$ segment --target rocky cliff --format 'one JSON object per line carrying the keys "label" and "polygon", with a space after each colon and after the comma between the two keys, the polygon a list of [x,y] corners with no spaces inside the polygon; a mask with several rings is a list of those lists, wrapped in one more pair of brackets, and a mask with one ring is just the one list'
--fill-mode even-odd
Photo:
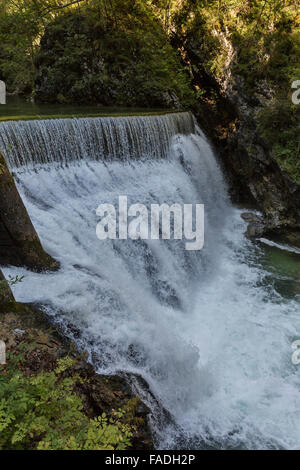
{"label": "rocky cliff", "polygon": [[300,185],[280,164],[272,151],[270,144],[261,135],[259,131],[259,121],[258,117],[260,112],[272,96],[268,87],[262,85],[259,91],[250,99],[244,91],[244,81],[242,77],[229,74],[225,81],[220,84],[219,92],[233,111],[234,118],[225,128],[225,134],[218,135],[213,128],[212,134],[217,144],[219,152],[229,171],[242,187],[247,187],[249,194],[265,215],[266,231],[284,231],[288,229],[300,229]]}
{"label": "rocky cliff", "polygon": [[174,34],[172,41],[174,46],[181,48],[183,60],[189,65],[195,89],[200,91],[198,102],[194,107],[194,112],[202,127],[214,143],[218,152],[222,164],[227,173],[233,199],[239,202],[251,202],[264,213],[263,227],[259,229],[259,234],[270,232],[284,232],[288,230],[300,231],[300,185],[294,177],[281,164],[273,150],[271,142],[264,138],[260,130],[260,113],[268,107],[274,98],[274,92],[268,83],[263,80],[257,82],[253,94],[249,94],[249,90],[243,76],[235,72],[238,61],[236,53],[230,41],[222,35],[220,40],[223,44],[226,57],[224,61],[222,74],[218,76],[208,67],[204,58],[203,39],[195,36],[182,36]]}
{"label": "rocky cliff", "polygon": [[5,265],[26,266],[31,269],[39,271],[46,270],[55,270],[59,268],[59,263],[52,259],[44,250],[17,189],[13,178],[9,171],[3,156],[0,153],[0,264]]}

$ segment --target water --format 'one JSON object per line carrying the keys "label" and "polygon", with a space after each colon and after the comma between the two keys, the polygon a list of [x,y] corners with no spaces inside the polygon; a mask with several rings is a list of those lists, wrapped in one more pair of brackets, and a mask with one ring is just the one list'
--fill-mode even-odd
{"label": "water", "polygon": [[[99,140],[93,142],[95,154],[93,158],[86,144],[90,140],[80,137],[81,153],[65,154],[59,164],[52,145],[50,133],[45,131],[46,139],[26,165],[19,166],[29,133],[22,126],[1,130],[2,143],[11,136],[15,142],[6,155],[27,208],[46,250],[62,263],[59,273],[37,274],[18,268],[5,269],[5,274],[25,275],[24,281],[13,288],[18,301],[41,303],[79,347],[89,351],[91,359],[100,372],[113,373],[120,370],[141,374],[160,403],[170,414],[171,419],[164,419],[147,393],[140,389],[142,396],[153,408],[152,422],[157,448],[275,448],[300,449],[300,369],[291,362],[291,343],[300,337],[299,290],[275,282],[284,277],[289,286],[299,286],[299,254],[286,252],[278,247],[255,246],[243,236],[246,226],[240,215],[241,211],[231,206],[222,174],[208,143],[188,114],[180,114],[175,122],[168,117],[157,117],[161,135],[152,134],[153,121],[149,118],[140,123],[130,117],[131,122],[114,121],[111,156],[102,155],[103,121],[98,123]],[[189,252],[184,250],[184,241],[119,241],[98,241],[95,231],[98,219],[95,210],[101,202],[117,203],[118,195],[127,195],[130,203],[204,203],[206,215],[205,246],[201,252]],[[65,148],[71,137],[64,123],[39,123],[39,127],[65,129],[55,146]],[[132,146],[129,158],[125,158],[132,131],[138,141],[138,149]],[[277,249],[285,254],[285,269],[274,254]],[[85,120],[76,122],[78,128],[96,125]]]}
{"label": "water", "polygon": [[0,121],[24,119],[35,119],[52,117],[57,116],[55,117],[91,116],[98,116],[115,115],[119,116],[123,114],[128,115],[165,113],[169,111],[157,108],[153,109],[145,108],[138,108],[98,106],[94,106],[62,104],[54,104],[36,103],[29,101],[17,96],[7,96],[7,105],[0,105]]}
{"label": "water", "polygon": [[[36,164],[55,163],[66,165],[71,162],[86,160],[123,160],[148,158],[149,159],[165,158],[169,150],[169,143],[171,138],[178,133],[183,133],[187,134],[194,131],[195,127],[193,116],[189,113],[179,113],[163,116],[156,116],[88,118],[59,119],[44,121],[21,121],[17,122],[9,121],[1,124],[0,147],[5,154],[11,168],[26,166],[26,169],[34,168]],[[143,139],[139,138],[143,134]]]}

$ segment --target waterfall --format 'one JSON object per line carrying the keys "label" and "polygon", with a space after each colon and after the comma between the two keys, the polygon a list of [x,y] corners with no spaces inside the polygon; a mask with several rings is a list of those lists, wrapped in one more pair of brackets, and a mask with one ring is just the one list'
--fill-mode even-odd
{"label": "waterfall", "polygon": [[[145,390],[138,390],[153,410],[151,421],[157,448],[300,448],[300,371],[291,361],[291,343],[300,333],[299,303],[296,298],[284,298],[275,290],[259,260],[260,250],[244,237],[246,227],[239,210],[230,203],[223,176],[210,145],[189,113],[152,117],[82,119],[0,124],[0,146],[13,172],[21,195],[46,250],[62,264],[59,272],[39,274],[11,267],[4,270],[5,275],[25,275],[22,283],[13,287],[17,301],[37,302],[43,305],[47,313],[82,350],[87,350],[98,371],[107,374],[123,371],[141,375],[163,408],[169,411],[171,420],[163,420]],[[100,203],[117,203],[119,195],[127,195],[130,203],[204,204],[205,208],[205,245],[202,251],[188,253],[182,240],[98,240],[96,236],[97,208]]]}
{"label": "waterfall", "polygon": [[[1,124],[0,143],[0,150],[6,155],[10,168],[57,162],[64,165],[77,160],[99,160],[157,158],[165,158],[168,152],[170,139],[178,133],[189,134],[195,131],[195,123],[191,113],[180,113],[161,116],[118,117],[67,119],[56,119],[52,120],[9,122]],[[139,138],[143,134],[143,139]]]}

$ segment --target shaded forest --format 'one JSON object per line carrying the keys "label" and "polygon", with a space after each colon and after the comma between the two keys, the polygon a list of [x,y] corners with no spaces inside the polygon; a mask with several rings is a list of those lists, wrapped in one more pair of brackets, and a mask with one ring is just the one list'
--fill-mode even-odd
{"label": "shaded forest", "polygon": [[214,108],[217,95],[221,96],[232,77],[238,85],[238,92],[256,112],[258,131],[278,160],[294,179],[300,181],[299,106],[292,103],[292,83],[300,78],[300,19],[299,6],[297,0],[208,0],[46,0],[2,0],[0,14],[0,77],[6,81],[9,93],[21,95],[40,102],[55,103],[91,103],[100,105],[154,107],[191,109],[199,115],[204,104],[211,103]]}

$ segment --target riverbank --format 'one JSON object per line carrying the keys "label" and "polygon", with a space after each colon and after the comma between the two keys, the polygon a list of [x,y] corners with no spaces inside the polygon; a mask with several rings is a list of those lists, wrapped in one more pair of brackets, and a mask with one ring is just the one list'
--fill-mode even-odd
{"label": "riverbank", "polygon": [[[9,375],[9,371],[13,368],[13,374],[20,374],[20,380],[24,380],[29,383],[35,376],[37,380],[47,380],[51,377],[57,376],[58,383],[67,378],[72,385],[68,397],[82,403],[82,416],[89,420],[93,420],[99,416],[114,420],[114,427],[122,433],[126,426],[130,434],[130,443],[128,447],[135,450],[148,450],[153,449],[153,443],[147,420],[149,410],[131,390],[126,379],[116,375],[98,375],[88,361],[86,354],[79,355],[74,344],[67,340],[47,318],[41,309],[37,306],[18,303],[12,297],[7,301],[2,301],[0,305],[0,323],[1,339],[6,345],[7,364],[0,366],[2,378]],[[24,442],[19,443],[22,449],[35,449],[37,444],[33,439],[29,444]],[[62,376],[57,371],[63,362],[66,366]],[[50,414],[55,405],[50,399],[48,405]],[[49,394],[53,393],[50,380],[46,388]],[[22,421],[26,422],[28,412],[24,410]],[[103,436],[105,436],[105,425],[103,425]],[[43,433],[37,438],[42,439]],[[54,418],[59,420],[59,415]],[[101,440],[96,444],[101,445]],[[114,445],[111,449],[118,448]]]}

